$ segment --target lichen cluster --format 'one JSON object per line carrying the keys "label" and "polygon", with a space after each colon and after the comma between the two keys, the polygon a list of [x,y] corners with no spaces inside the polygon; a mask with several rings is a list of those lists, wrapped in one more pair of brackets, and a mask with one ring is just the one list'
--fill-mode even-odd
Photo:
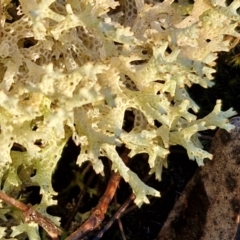
{"label": "lichen cluster", "polygon": [[[232,127],[227,120],[236,113],[231,109],[222,113],[220,99],[212,112],[202,119],[197,119],[193,113],[198,111],[198,107],[188,95],[186,88],[198,83],[205,88],[213,85],[212,81],[217,53],[221,51],[230,51],[231,39],[240,37],[236,29],[240,22],[240,17],[237,11],[240,6],[240,0],[235,0],[229,5],[223,0],[196,0],[194,5],[182,0],[175,3],[171,0],[166,0],[160,3],[152,1],[136,0],[80,0],[20,0],[19,7],[9,0],[2,0],[0,56],[0,177],[3,191],[16,198],[21,188],[34,185],[40,186],[42,197],[41,203],[34,207],[59,225],[59,219],[46,214],[46,207],[56,203],[51,199],[55,193],[51,185],[51,178],[64,146],[70,136],[81,149],[77,162],[80,166],[84,161],[90,161],[96,173],[103,173],[103,165],[99,157],[106,156],[112,161],[112,170],[120,172],[121,176],[128,182],[136,195],[136,204],[140,205],[144,202],[148,202],[147,195],[160,196],[159,192],[143,183],[123,162],[116,150],[116,146],[125,145],[130,151],[130,157],[140,153],[147,153],[151,172],[157,179],[161,179],[161,170],[166,161],[170,146],[179,144],[186,148],[190,159],[195,159],[199,165],[203,165],[203,158],[211,158],[211,154],[203,150],[197,132],[218,127],[231,131]],[[19,216],[13,214],[20,225],[13,228],[12,238],[22,232],[27,232],[31,239],[39,239],[36,224],[21,223]],[[123,129],[125,111],[131,111],[135,115],[132,129],[128,132]],[[24,151],[14,151],[13,144],[22,146]],[[10,208],[0,210],[3,219]],[[1,240],[5,235],[4,228],[0,228]]]}

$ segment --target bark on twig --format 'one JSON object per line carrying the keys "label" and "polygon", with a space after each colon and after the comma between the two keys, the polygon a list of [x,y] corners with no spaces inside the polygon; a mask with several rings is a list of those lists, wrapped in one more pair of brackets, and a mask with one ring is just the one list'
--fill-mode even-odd
{"label": "bark on twig", "polygon": [[120,218],[122,214],[126,209],[132,202],[135,198],[135,194],[131,194],[130,196],[124,203],[110,219],[108,222],[95,237],[94,240],[99,240],[108,229],[110,229],[110,228],[115,221],[116,220],[120,219]]}
{"label": "bark on twig", "polygon": [[[81,239],[90,231],[91,231],[96,228],[100,225],[104,218],[104,216],[113,197],[115,193],[121,178],[120,174],[117,172],[118,173],[113,173],[109,181],[107,188],[105,192],[99,201],[99,202],[92,212],[88,219],[74,232],[68,237],[67,236],[66,240],[74,240]],[[121,157],[125,163],[128,162],[129,158],[128,155],[129,151],[125,150]]]}
{"label": "bark on twig", "polygon": [[22,211],[24,217],[24,221],[26,222],[30,222],[32,221],[36,223],[42,227],[49,235],[53,240],[57,240],[59,235],[61,235],[62,231],[57,227],[54,224],[51,220],[43,216],[38,212],[33,209],[31,205],[27,205],[11,197],[4,193],[5,192],[0,191],[0,199],[1,199],[5,202],[13,206]]}

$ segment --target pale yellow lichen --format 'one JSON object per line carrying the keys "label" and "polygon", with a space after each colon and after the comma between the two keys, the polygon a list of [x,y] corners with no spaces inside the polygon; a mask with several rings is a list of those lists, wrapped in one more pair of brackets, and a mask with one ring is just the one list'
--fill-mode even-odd
{"label": "pale yellow lichen", "polygon": [[[139,153],[147,153],[149,157],[150,173],[155,173],[157,179],[161,179],[162,166],[167,166],[166,159],[171,145],[179,144],[185,147],[191,159],[196,159],[199,165],[203,165],[203,159],[212,156],[203,150],[197,136],[198,131],[220,127],[229,131],[233,128],[226,120],[236,113],[231,110],[222,113],[219,100],[212,113],[202,119],[197,119],[193,113],[198,111],[198,106],[190,97],[185,88],[197,83],[206,88],[213,85],[213,75],[218,52],[230,50],[230,41],[225,39],[225,34],[240,38],[236,28],[240,22],[240,18],[237,12],[240,5],[239,0],[234,0],[228,7],[225,1],[196,0],[193,5],[184,0],[174,4],[172,0],[161,2],[137,0],[126,1],[98,0],[85,1],[67,0],[44,0],[38,1],[21,0],[18,9],[18,17],[10,23],[7,11],[11,1],[3,0],[2,33],[0,42],[0,179],[4,190],[10,194],[18,190],[21,185],[26,186],[33,184],[40,186],[43,195],[42,202],[35,208],[47,216],[46,207],[55,202],[51,198],[54,193],[51,184],[51,177],[64,145],[71,135],[81,150],[77,160],[79,164],[90,160],[96,173],[103,173],[103,165],[99,157],[106,156],[112,161],[113,171],[119,171],[121,175],[130,185],[136,195],[136,203],[140,205],[147,201],[147,195],[160,196],[157,191],[143,183],[122,161],[115,148],[124,144],[129,148],[131,157]],[[18,218],[20,226],[14,227],[12,237],[22,232],[27,232],[30,238],[38,239],[36,225],[21,224]],[[132,111],[134,115],[134,127],[129,133],[123,130],[125,111]],[[10,149],[15,142],[26,148],[26,152],[18,154]],[[41,148],[35,144],[40,139],[44,144]],[[31,177],[32,171],[36,171],[36,175]],[[155,126],[156,119],[161,127]],[[59,219],[51,218],[57,223]]]}

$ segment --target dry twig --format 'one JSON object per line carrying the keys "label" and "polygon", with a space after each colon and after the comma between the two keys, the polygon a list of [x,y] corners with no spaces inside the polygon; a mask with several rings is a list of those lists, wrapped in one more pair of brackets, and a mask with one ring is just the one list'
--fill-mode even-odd
{"label": "dry twig", "polygon": [[82,203],[82,200],[85,195],[87,191],[87,189],[92,182],[92,181],[94,177],[93,173],[89,178],[86,184],[83,189],[78,196],[78,201],[76,205],[74,207],[67,221],[67,222],[64,227],[65,230],[68,229],[71,223],[71,222],[76,214],[79,208],[81,203]]}
{"label": "dry twig", "polygon": [[[117,211],[110,219],[106,225],[105,223],[105,225],[98,233],[93,240],[99,240],[103,235],[106,231],[108,231],[115,221],[118,220],[126,214],[133,210],[137,208],[136,204],[129,208],[127,207],[133,202],[136,197],[134,193],[132,193],[128,198]],[[144,177],[143,182],[147,182],[151,176],[152,175],[148,175]],[[127,211],[124,210],[128,209],[127,210]]]}
{"label": "dry twig", "polygon": [[38,212],[33,209],[31,205],[27,205],[11,197],[4,193],[5,192],[0,191],[0,199],[1,199],[5,202],[13,206],[22,211],[24,217],[24,221],[26,222],[30,222],[33,221],[42,227],[49,235],[53,240],[57,240],[59,235],[61,235],[62,231],[54,225],[54,223],[49,219],[43,216]]}
{"label": "dry twig", "polygon": [[110,219],[108,222],[101,230],[94,239],[95,240],[99,240],[108,229],[110,229],[110,228],[114,222],[116,220],[120,219],[120,218],[122,214],[129,205],[135,198],[135,194],[131,194],[130,196],[124,203]]}
{"label": "dry twig", "polygon": [[[105,192],[99,201],[98,205],[96,206],[87,220],[74,232],[68,237],[67,236],[66,240],[74,240],[81,239],[90,231],[91,231],[96,228],[100,225],[104,218],[104,216],[113,197],[115,193],[119,183],[121,177],[119,173],[113,173],[109,181],[107,188]],[[121,157],[126,164],[129,160],[128,156],[129,150],[125,150]]]}

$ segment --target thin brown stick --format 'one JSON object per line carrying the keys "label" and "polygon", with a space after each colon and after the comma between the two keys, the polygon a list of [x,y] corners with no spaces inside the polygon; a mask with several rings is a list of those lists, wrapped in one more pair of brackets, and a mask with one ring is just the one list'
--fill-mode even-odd
{"label": "thin brown stick", "polygon": [[[136,205],[134,205],[129,208],[128,207],[134,200],[136,197],[134,193],[132,193],[128,198],[116,212],[109,220],[105,225],[98,233],[94,238],[93,240],[98,240],[102,237],[105,232],[109,230],[115,221],[121,218],[130,212],[138,208]],[[152,175],[146,175],[143,180],[143,182],[147,182],[151,176]]]}
{"label": "thin brown stick", "polygon": [[[99,240],[108,229],[110,229],[110,228],[115,221],[115,220],[120,219],[121,216],[122,218],[122,215],[125,210],[132,202],[135,198],[135,194],[131,194],[129,197],[122,205],[117,211],[110,219],[106,225],[105,223],[105,225],[97,235],[98,236],[95,236],[94,240]],[[135,206],[136,208],[136,205]]]}
{"label": "thin brown stick", "polygon": [[[122,223],[120,218],[117,219],[118,224],[122,237],[123,240],[126,240],[126,238],[123,227]],[[116,209],[117,207],[117,197],[115,194],[114,198],[114,202]]]}
{"label": "thin brown stick", "polygon": [[125,240],[126,240],[126,238],[122,224],[121,219],[117,219],[119,228],[121,233],[122,239]]}
{"label": "thin brown stick", "polygon": [[[105,192],[99,201],[99,202],[92,212],[88,219],[74,232],[68,237],[67,236],[66,240],[74,240],[81,239],[90,231],[91,231],[96,228],[100,225],[104,218],[104,216],[113,197],[115,193],[119,183],[121,177],[119,173],[113,173],[108,183],[107,190],[106,188]],[[129,150],[126,149],[122,155],[121,156],[121,157],[125,163],[129,161],[129,157],[128,156]]]}
{"label": "thin brown stick", "polygon": [[67,222],[64,227],[65,230],[68,229],[71,223],[79,208],[81,203],[82,203],[82,200],[85,195],[87,191],[87,189],[92,182],[93,178],[94,178],[94,174],[92,174],[89,178],[86,184],[83,189],[78,196],[78,200],[77,204],[74,207],[67,221]]}
{"label": "thin brown stick", "polygon": [[0,191],[0,199],[1,199],[5,202],[13,206],[22,211],[24,217],[24,221],[26,222],[30,222],[32,221],[36,223],[42,227],[49,235],[53,240],[57,240],[59,235],[61,235],[62,231],[54,225],[54,223],[49,219],[43,216],[38,212],[33,209],[31,205],[27,205],[11,197],[4,193],[5,192]]}

